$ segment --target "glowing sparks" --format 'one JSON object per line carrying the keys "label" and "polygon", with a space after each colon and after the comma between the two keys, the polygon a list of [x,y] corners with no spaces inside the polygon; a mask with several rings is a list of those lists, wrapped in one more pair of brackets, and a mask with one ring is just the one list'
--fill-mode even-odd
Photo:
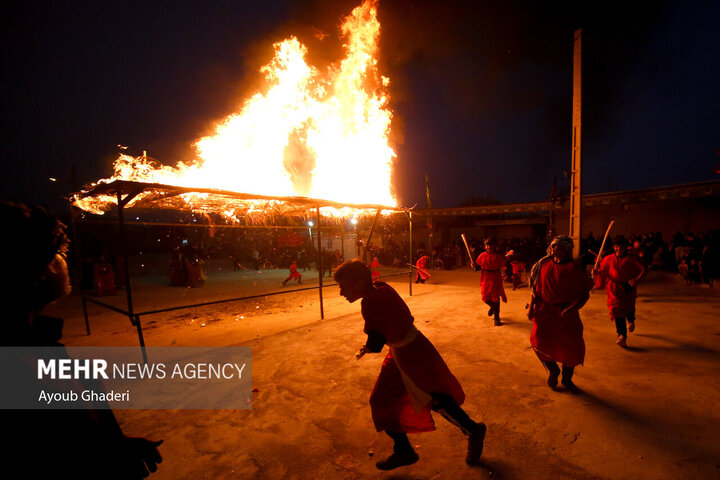
{"label": "glowing sparks", "polygon": [[[391,167],[395,154],[388,142],[391,119],[386,88],[390,79],[379,75],[376,61],[380,25],[377,19],[375,0],[367,0],[346,18],[341,28],[346,57],[322,71],[306,63],[307,49],[294,37],[274,44],[275,56],[261,71],[267,84],[263,91],[245,101],[239,112],[229,116],[217,125],[213,134],[200,139],[195,144],[196,158],[190,163],[179,163],[174,167],[160,165],[145,156],[137,157],[121,154],[114,164],[114,176],[101,182],[128,180],[188,187],[211,188],[273,196],[302,196],[346,203],[396,205],[391,186]],[[97,212],[99,207],[90,203],[111,198],[112,197],[77,200],[76,205]],[[184,198],[189,206],[202,201],[200,195],[186,194]],[[220,211],[227,215],[235,212],[228,207]]]}

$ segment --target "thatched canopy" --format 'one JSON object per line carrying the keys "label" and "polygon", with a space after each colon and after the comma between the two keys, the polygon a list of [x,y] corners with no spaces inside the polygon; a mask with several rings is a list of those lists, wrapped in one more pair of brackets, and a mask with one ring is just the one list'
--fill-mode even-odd
{"label": "thatched canopy", "polygon": [[103,213],[116,206],[119,195],[122,206],[133,206],[146,208],[189,209],[193,211],[207,213],[219,213],[234,211],[234,215],[248,216],[269,215],[302,215],[312,209],[329,207],[339,209],[350,209],[362,211],[411,211],[406,208],[372,204],[355,204],[303,197],[288,197],[252,194],[209,188],[194,188],[160,184],[121,180],[116,180],[111,182],[101,183],[88,190],[75,194],[72,200],[75,206],[94,213]]}

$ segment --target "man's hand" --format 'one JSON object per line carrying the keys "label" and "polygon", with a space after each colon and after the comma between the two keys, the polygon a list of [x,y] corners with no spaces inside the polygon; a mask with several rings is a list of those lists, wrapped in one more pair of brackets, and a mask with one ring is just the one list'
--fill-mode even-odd
{"label": "man's hand", "polygon": [[637,278],[633,278],[628,281],[628,285],[630,285],[630,287],[635,287],[637,284],[638,280]]}
{"label": "man's hand", "polygon": [[157,471],[157,464],[162,462],[162,458],[157,449],[163,442],[163,440],[157,441],[153,441],[140,437],[125,437],[122,446],[125,457],[124,462],[124,466],[128,473],[129,477],[135,479],[146,478],[151,473]]}

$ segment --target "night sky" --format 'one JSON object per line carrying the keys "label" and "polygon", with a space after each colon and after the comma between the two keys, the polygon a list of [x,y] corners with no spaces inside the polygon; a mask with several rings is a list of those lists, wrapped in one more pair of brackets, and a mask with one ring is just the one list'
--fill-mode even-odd
{"label": "night sky", "polygon": [[[556,175],[559,189],[568,184],[562,173],[570,168],[573,29],[583,28],[583,194],[718,179],[714,170],[720,163],[720,10],[720,2],[547,2],[479,1],[475,2],[380,0],[380,72],[392,79],[389,90],[394,117],[392,141],[397,154],[394,181],[401,205],[426,207],[424,177],[428,173],[435,207],[460,205],[481,198],[504,202],[540,201],[548,197]],[[226,115],[239,111],[242,100],[258,90],[258,68],[272,58],[272,42],[295,35],[308,46],[310,62],[320,67],[341,57],[338,25],[359,1],[122,1],[19,1],[2,7],[2,166],[0,198],[59,206],[58,198],[87,183],[109,175],[120,144],[129,146],[127,153],[138,155],[144,150],[169,166],[190,156],[190,145]],[[319,41],[317,32],[330,34]]]}

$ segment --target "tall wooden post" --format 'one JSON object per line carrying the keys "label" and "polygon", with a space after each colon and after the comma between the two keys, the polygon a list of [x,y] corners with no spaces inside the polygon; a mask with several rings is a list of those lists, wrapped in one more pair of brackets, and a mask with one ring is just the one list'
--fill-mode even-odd
{"label": "tall wooden post", "polygon": [[579,258],[580,254],[581,226],[581,208],[582,204],[581,189],[581,72],[581,28],[574,31],[573,91],[572,116],[572,160],[570,203],[569,236],[574,240],[573,258]]}

